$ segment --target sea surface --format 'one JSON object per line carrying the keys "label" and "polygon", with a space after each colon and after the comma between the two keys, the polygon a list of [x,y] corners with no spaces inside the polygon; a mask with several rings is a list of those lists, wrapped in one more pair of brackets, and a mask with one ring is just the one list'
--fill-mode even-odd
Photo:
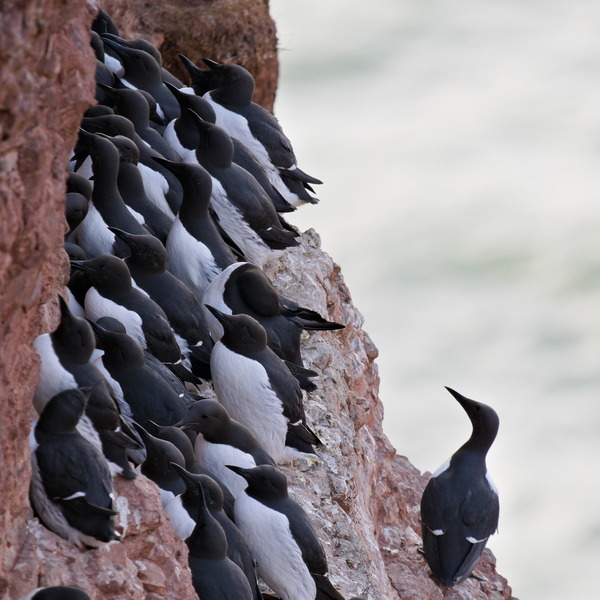
{"label": "sea surface", "polygon": [[600,558],[600,2],[591,0],[369,0],[270,0],[279,33],[281,76],[275,111],[296,150],[300,167],[326,183],[316,188],[321,203],[303,207],[289,218],[302,229],[313,227],[321,234],[323,248],[340,264],[356,305],[366,318],[365,328],[378,347],[385,430],[400,454],[406,455],[421,471],[434,471],[471,433],[467,417],[443,386],[493,406],[500,415],[501,430],[487,462],[501,496],[500,532],[488,543],[516,596],[524,600],[586,600],[598,597],[596,573]]}

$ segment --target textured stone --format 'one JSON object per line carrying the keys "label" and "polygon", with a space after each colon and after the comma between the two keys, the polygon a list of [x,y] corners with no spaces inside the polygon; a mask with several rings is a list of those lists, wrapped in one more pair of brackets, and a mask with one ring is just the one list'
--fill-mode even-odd
{"label": "textured stone", "polygon": [[494,561],[489,551],[471,579],[452,589],[441,588],[430,578],[429,570],[419,549],[421,545],[419,507],[421,494],[427,481],[404,457],[398,455],[382,431],[383,408],[378,396],[379,378],[376,364],[377,350],[362,328],[363,318],[353,305],[339,268],[320,248],[320,239],[312,229],[304,233],[301,246],[288,250],[265,265],[265,271],[280,293],[345,325],[346,329],[335,332],[313,332],[303,341],[302,352],[308,366],[322,375],[315,379],[319,390],[306,395],[305,402],[308,422],[325,444],[319,452],[320,462],[299,470],[293,465],[284,469],[290,481],[290,492],[311,516],[328,555],[331,579],[346,596],[362,594],[369,598],[386,600],[435,598],[510,599],[511,591],[505,580],[496,574]]}
{"label": "textured stone", "polygon": [[204,66],[201,58],[209,58],[218,62],[230,62],[241,64],[253,74],[256,84],[254,101],[272,111],[276,93],[278,74],[277,42],[275,25],[269,13],[267,0],[184,0],[150,3],[144,0],[102,0],[99,4],[117,23],[122,37],[129,39],[141,37],[150,41],[160,50],[164,66],[185,83],[190,80],[178,57],[178,53],[182,53],[200,67]]}

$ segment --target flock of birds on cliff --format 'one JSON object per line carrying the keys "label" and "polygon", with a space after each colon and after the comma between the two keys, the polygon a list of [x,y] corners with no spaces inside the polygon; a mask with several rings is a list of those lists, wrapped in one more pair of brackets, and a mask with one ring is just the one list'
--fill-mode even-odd
{"label": "flock of birds on cliff", "polygon": [[[68,171],[65,248],[72,266],[66,301],[60,296],[60,323],[55,331],[39,336],[34,344],[41,360],[41,376],[33,402],[40,416],[31,434],[32,470],[30,497],[35,513],[46,527],[78,546],[95,548],[119,538],[112,479],[116,474],[132,480],[140,472],[159,485],[163,508],[177,534],[187,542],[193,584],[201,600],[254,600],[270,597],[259,590],[259,576],[281,600],[339,600],[343,598],[328,579],[326,555],[307,514],[288,494],[286,477],[276,466],[303,457],[312,460],[320,440],[306,421],[302,392],[314,390],[316,372],[305,368],[299,347],[302,330],[335,330],[343,327],[279,294],[261,269],[268,257],[298,244],[299,233],[280,216],[305,202],[314,203],[311,185],[322,183],[298,169],[291,145],[272,115],[252,102],[254,79],[243,67],[204,59],[206,70],[181,57],[193,84],[188,88],[162,67],[158,49],[142,39],[124,40],[108,15],[100,10],[91,32],[96,58],[96,105],[86,112]],[[469,577],[498,521],[498,498],[485,469],[485,456],[499,428],[494,410],[451,391],[473,423],[473,436],[429,482],[422,499],[424,554],[436,578],[446,587]],[[27,598],[77,600],[89,598],[83,590],[61,586],[36,590]]]}

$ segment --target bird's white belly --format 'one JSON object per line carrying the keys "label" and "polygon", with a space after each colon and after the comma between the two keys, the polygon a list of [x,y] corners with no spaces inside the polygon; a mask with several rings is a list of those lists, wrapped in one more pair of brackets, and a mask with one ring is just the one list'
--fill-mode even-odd
{"label": "bird's white belly", "polygon": [[284,600],[314,600],[316,593],[316,585],[304,562],[300,548],[293,538],[286,516],[267,507],[244,492],[236,499],[234,510],[236,523],[241,530],[256,560],[259,576]]}
{"label": "bird's white belly", "polygon": [[201,298],[207,286],[221,271],[207,246],[192,236],[186,229],[178,217],[174,222],[168,236],[166,245],[168,256],[169,270],[177,277],[192,288],[197,297]]}
{"label": "bird's white belly", "polygon": [[219,341],[211,351],[211,368],[215,390],[218,399],[225,407],[232,418],[239,421],[249,429],[263,447],[277,463],[281,459],[284,451],[288,420],[284,417],[282,403],[270,386],[267,373],[260,363],[231,351]]}

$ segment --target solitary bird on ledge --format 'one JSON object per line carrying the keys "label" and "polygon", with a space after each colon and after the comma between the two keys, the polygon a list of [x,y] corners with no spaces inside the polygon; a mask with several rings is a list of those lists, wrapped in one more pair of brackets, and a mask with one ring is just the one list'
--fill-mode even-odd
{"label": "solitary bird on ledge", "polygon": [[460,404],[468,415],[473,427],[472,435],[432,477],[425,488],[421,503],[422,533],[425,557],[435,577],[444,585],[450,587],[465,580],[474,569],[484,549],[488,539],[497,530],[499,513],[498,493],[487,471],[486,456],[497,434],[499,423],[498,415],[491,407],[467,398],[450,388],[446,388]]}

